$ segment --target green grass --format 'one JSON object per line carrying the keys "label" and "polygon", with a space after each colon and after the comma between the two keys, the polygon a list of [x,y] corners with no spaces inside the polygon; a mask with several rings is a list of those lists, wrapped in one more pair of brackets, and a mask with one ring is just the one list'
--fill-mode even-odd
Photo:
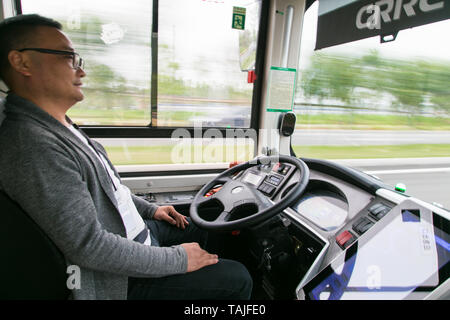
{"label": "green grass", "polygon": [[293,146],[294,151],[298,157],[329,159],[355,159],[388,158],[398,158],[443,157],[450,157],[450,144],[410,144],[408,145],[382,145],[348,146]]}
{"label": "green grass", "polygon": [[115,165],[128,165],[151,164],[193,163],[222,162],[245,161],[249,160],[253,158],[253,147],[248,145],[226,146],[190,146],[182,147],[178,145],[176,146],[151,146],[145,147],[139,146],[125,147],[111,147],[105,146],[109,157]]}

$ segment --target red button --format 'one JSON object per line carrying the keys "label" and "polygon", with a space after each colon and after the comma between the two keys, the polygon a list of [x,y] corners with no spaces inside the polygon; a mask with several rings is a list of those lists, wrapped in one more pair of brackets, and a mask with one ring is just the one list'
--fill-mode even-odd
{"label": "red button", "polygon": [[273,168],[272,171],[277,172],[279,167],[280,167],[280,163],[276,163]]}
{"label": "red button", "polygon": [[345,247],[345,244],[354,237],[353,236],[348,230],[347,230],[337,236],[336,239],[337,243],[342,247]]}

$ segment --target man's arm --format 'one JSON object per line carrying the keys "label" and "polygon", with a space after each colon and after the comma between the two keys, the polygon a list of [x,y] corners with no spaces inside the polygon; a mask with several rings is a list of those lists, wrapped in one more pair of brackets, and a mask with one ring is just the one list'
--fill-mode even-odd
{"label": "man's arm", "polygon": [[143,245],[107,231],[100,223],[98,219],[98,213],[88,189],[87,184],[81,175],[80,165],[69,150],[64,150],[65,146],[56,141],[34,142],[28,146],[16,146],[19,150],[16,155],[5,161],[13,164],[19,170],[12,170],[2,176],[2,184],[8,194],[20,205],[54,242],[70,262],[86,268],[137,277],[156,277],[187,272],[187,251],[181,246],[162,248]]}
{"label": "man's arm", "polygon": [[145,219],[153,219],[155,213],[158,208],[158,206],[147,201],[139,197],[132,194],[132,199],[135,205],[137,210],[144,220]]}

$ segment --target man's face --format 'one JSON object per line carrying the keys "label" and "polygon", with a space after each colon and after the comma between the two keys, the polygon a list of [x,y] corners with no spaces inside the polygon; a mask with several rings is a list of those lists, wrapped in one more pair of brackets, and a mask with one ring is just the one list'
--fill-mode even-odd
{"label": "man's face", "polygon": [[[32,85],[39,89],[45,96],[48,99],[63,106],[71,106],[84,98],[81,88],[82,83],[81,78],[85,76],[84,72],[81,68],[77,69],[73,69],[72,64],[72,55],[67,55],[51,54],[32,51],[24,51],[23,53],[30,54],[33,62],[32,67],[32,77],[31,81]],[[39,27],[35,38],[33,39],[34,47],[48,49],[68,51],[74,51],[72,43],[60,30],[50,27]]]}

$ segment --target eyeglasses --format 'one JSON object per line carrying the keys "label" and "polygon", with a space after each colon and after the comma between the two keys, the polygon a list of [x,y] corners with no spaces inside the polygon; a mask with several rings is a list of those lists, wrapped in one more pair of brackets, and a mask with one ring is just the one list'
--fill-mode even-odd
{"label": "eyeglasses", "polygon": [[66,51],[49,49],[39,48],[24,48],[16,51],[22,52],[29,50],[43,53],[52,54],[64,55],[68,55],[72,56],[72,68],[75,69],[80,69],[78,68],[84,69],[84,60],[80,57],[78,53],[71,51]]}

